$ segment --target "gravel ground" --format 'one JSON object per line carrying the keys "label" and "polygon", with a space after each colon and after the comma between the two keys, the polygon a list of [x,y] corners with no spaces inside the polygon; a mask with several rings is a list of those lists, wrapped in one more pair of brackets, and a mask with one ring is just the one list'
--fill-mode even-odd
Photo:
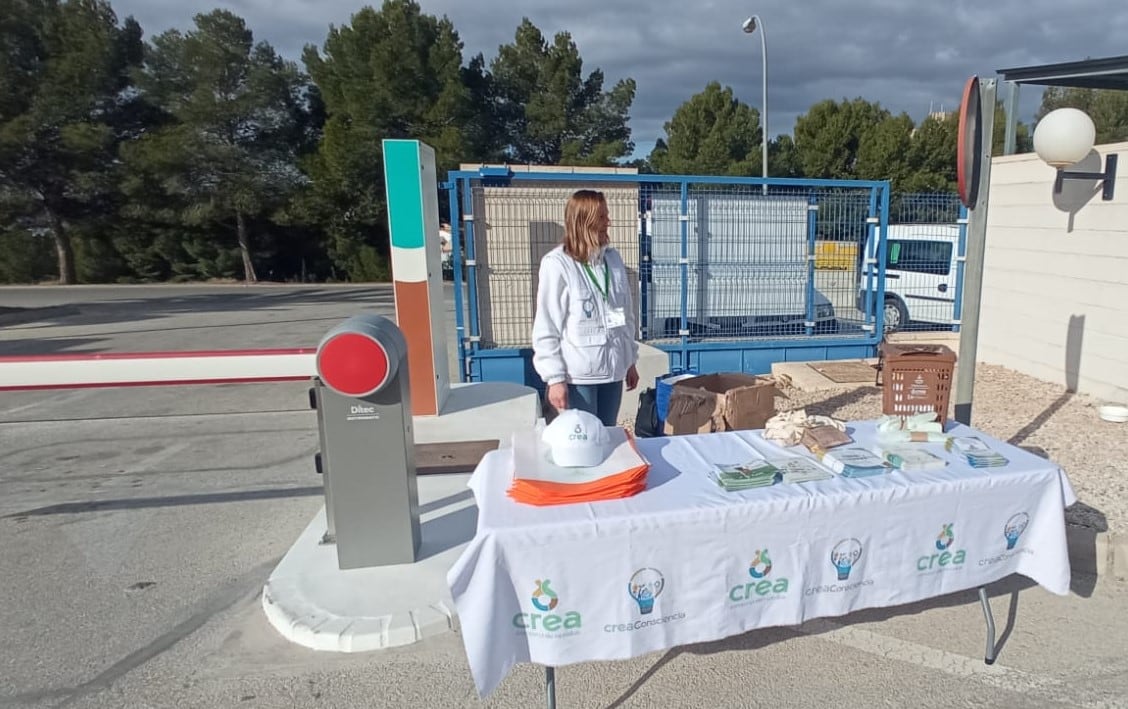
{"label": "gravel ground", "polygon": [[[1128,424],[1109,423],[1100,419],[1096,411],[1102,402],[1086,395],[1069,393],[1064,388],[1003,367],[981,363],[977,367],[972,422],[977,429],[1055,462],[1066,472],[1080,502],[1067,510],[1066,518],[1069,523],[1101,531],[1128,532]],[[777,411],[806,407],[808,413],[827,415],[843,420],[868,420],[881,416],[881,388],[872,386],[805,391],[789,388],[784,389],[787,398],[776,398]],[[631,416],[620,423],[633,428],[632,411]]]}

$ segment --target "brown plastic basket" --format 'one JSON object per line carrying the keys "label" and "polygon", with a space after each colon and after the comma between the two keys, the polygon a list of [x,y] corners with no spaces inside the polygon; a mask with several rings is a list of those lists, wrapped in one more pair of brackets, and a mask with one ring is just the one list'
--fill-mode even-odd
{"label": "brown plastic basket", "polygon": [[921,344],[897,344],[882,342],[879,348],[878,374],[883,391],[883,413],[898,416],[909,416],[929,411],[935,411],[941,424],[946,425],[948,417],[949,401],[956,359],[956,355],[948,346]]}

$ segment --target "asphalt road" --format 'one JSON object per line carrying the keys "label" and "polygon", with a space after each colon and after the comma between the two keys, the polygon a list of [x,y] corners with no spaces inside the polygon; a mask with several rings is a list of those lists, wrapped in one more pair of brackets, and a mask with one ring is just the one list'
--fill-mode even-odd
{"label": "asphalt road", "polygon": [[[306,402],[306,386],[282,384],[0,393],[0,700],[2,707],[534,707],[543,705],[542,673],[523,665],[485,702],[475,697],[459,635],[451,634],[404,648],[353,655],[316,653],[286,642],[268,625],[258,601],[263,582],[323,502],[310,459],[316,446],[316,421]],[[984,628],[975,594],[959,593],[920,604],[763,631],[623,662],[582,664],[557,671],[559,707],[1128,707],[1128,589],[1077,574],[1071,595],[1058,598],[1015,576],[990,588],[1003,646],[996,666],[981,662]],[[187,287],[0,290],[0,307],[52,307],[43,320],[0,326],[0,354],[312,346],[331,324],[362,308],[391,314],[390,290],[379,287]]]}

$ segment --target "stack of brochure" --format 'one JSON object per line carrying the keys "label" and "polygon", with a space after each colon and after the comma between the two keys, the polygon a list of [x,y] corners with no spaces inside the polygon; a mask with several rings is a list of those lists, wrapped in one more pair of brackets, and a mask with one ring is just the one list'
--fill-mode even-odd
{"label": "stack of brochure", "polygon": [[819,453],[820,461],[833,471],[846,478],[857,478],[885,474],[890,469],[881,458],[861,447],[845,447]]}
{"label": "stack of brochure", "polygon": [[775,484],[781,476],[779,469],[764,460],[758,460],[742,464],[734,465],[719,465],[710,472],[710,476],[716,483],[727,491],[736,491],[769,486]]}
{"label": "stack of brochure", "polygon": [[833,477],[831,473],[814,461],[800,457],[792,457],[768,461],[782,472],[782,483],[794,484],[829,479]]}
{"label": "stack of brochure", "polygon": [[972,468],[1000,467],[1008,465],[1009,461],[978,438],[972,437],[954,437],[947,442],[946,447],[949,451],[954,451],[963,456]]}
{"label": "stack of brochure", "polygon": [[888,464],[903,471],[920,471],[940,469],[944,468],[947,464],[945,460],[924,449],[918,444],[907,444],[895,445],[887,444],[876,446],[873,451]]}

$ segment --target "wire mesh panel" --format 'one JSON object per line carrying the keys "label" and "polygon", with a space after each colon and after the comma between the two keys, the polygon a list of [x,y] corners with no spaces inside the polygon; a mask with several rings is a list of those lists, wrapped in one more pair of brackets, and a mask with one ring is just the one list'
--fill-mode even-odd
{"label": "wire mesh panel", "polygon": [[[694,337],[739,337],[755,325],[780,325],[790,313],[801,327],[805,319],[805,287],[807,279],[807,202],[801,199],[760,195],[760,190],[690,189],[685,201],[685,235],[686,281],[684,334]],[[647,219],[650,230],[650,257],[653,269],[648,289],[648,324],[653,337],[671,337],[683,334],[682,283],[681,263],[683,240],[682,199],[679,189],[660,188],[651,191]]]}
{"label": "wire mesh panel", "polygon": [[611,222],[609,233],[611,245],[619,251],[626,265],[636,308],[638,301],[638,185],[630,182],[599,182],[600,173],[595,173],[591,182],[555,182],[548,180],[497,186],[478,180],[472,181],[475,265],[480,346],[484,349],[530,347],[540,261],[550,251],[561,243],[564,233],[564,208],[571,193],[582,188],[599,189],[607,199]]}
{"label": "wire mesh panel", "polygon": [[[951,329],[959,324],[962,284],[963,258],[966,241],[966,215],[955,195],[943,194],[901,194],[891,198],[890,217],[884,251],[884,295],[883,302],[885,331],[932,329]],[[876,282],[871,285],[876,293]]]}
{"label": "wire mesh panel", "polygon": [[468,187],[463,209],[470,249],[471,332],[478,329],[477,349],[526,348],[530,346],[539,264],[544,255],[562,241],[564,206],[575,189],[594,188],[606,194],[611,218],[611,244],[621,253],[627,266],[642,340],[688,344],[722,340],[828,339],[873,342],[882,298],[876,256],[882,231],[881,208],[887,205],[887,183],[781,179],[765,193],[755,179],[643,175],[624,169],[462,166],[455,181]]}
{"label": "wire mesh panel", "polygon": [[861,268],[860,249],[871,221],[872,188],[822,189],[780,189],[764,195],[758,185],[657,184],[644,187],[644,221],[651,265],[651,279],[646,283],[647,333],[654,340],[685,336],[696,340],[719,338],[771,338],[864,333],[865,317],[858,310],[857,287]]}

